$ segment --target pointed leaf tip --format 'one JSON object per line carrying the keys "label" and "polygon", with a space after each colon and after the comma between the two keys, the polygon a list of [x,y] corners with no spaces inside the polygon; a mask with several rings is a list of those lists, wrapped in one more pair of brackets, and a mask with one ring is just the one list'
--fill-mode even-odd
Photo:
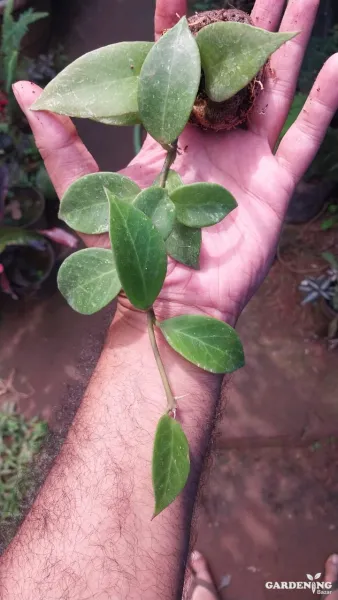
{"label": "pointed leaf tip", "polygon": [[231,373],[244,366],[245,361],[243,347],[237,332],[227,324],[220,320],[199,315],[186,315],[165,320],[159,323],[160,328],[170,346],[183,357],[200,368],[210,372],[220,374]]}
{"label": "pointed leaf tip", "polygon": [[139,122],[137,94],[140,72],[145,58],[153,45],[151,42],[123,42],[106,46],[85,54],[69,65],[62,71],[48,84],[40,97],[32,106],[31,110],[46,110],[74,117],[87,118],[117,125],[129,125]]}
{"label": "pointed leaf tip", "polygon": [[162,144],[170,144],[179,136],[188,121],[198,90],[201,74],[201,66],[200,55],[196,41],[189,28],[184,16],[175,26],[164,34],[153,47],[144,62],[140,76],[138,95],[139,111],[143,124],[152,137]]}
{"label": "pointed leaf tip", "polygon": [[185,486],[189,475],[190,467],[189,447],[187,439],[181,426],[177,421],[166,414],[159,421],[156,433],[153,452],[152,471],[153,486],[155,498],[155,508],[153,518],[157,516],[171,504],[181,492]]}
{"label": "pointed leaf tip", "polygon": [[132,305],[142,310],[146,310],[153,304],[160,292],[165,279],[167,266],[167,257],[164,242],[159,232],[148,217],[133,205],[123,202],[106,189],[110,212],[110,239],[116,263],[117,271],[123,288]]}
{"label": "pointed leaf tip", "polygon": [[232,97],[252,81],[271,55],[285,43],[296,36],[298,32],[273,33],[247,24],[232,22],[217,22],[204,27],[195,37],[200,50],[202,66],[206,81],[206,91],[211,100],[218,102],[222,102]]}

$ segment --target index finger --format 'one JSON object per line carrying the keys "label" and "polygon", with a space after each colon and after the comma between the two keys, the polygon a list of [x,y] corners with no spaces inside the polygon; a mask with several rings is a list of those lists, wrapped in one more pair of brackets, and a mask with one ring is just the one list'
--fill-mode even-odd
{"label": "index finger", "polygon": [[187,11],[187,4],[186,0],[157,0],[156,4],[155,15],[155,39],[158,39],[163,33],[167,29],[169,29],[175,25],[181,17],[185,15]]}
{"label": "index finger", "polygon": [[[13,91],[18,102],[28,121],[33,133],[36,144],[40,152],[51,180],[60,199],[71,184],[78,179],[85,175],[97,172],[99,170],[96,162],[78,136],[75,126],[69,118],[48,112],[36,112],[30,111],[30,107],[42,92],[41,88],[29,82],[22,81],[14,84]],[[79,234],[87,246],[107,246],[108,240],[106,236]]]}
{"label": "index finger", "polygon": [[60,199],[72,183],[81,177],[99,170],[96,162],[78,136],[75,126],[69,118],[49,112],[34,112],[29,110],[31,106],[43,91],[36,85],[26,81],[21,81],[14,84],[13,91],[18,102],[28,121],[33,133],[35,141],[45,163],[47,170],[58,195]]}
{"label": "index finger", "polygon": [[256,0],[255,4],[252,11],[251,16],[255,26],[264,29],[271,31],[275,31],[278,27],[282,16],[285,4],[285,0],[274,0],[274,3],[270,0]]}

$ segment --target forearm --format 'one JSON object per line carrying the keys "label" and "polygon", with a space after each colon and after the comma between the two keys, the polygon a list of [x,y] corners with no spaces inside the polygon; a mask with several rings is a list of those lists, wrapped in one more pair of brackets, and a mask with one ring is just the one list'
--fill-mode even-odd
{"label": "forearm", "polygon": [[3,598],[32,600],[62,598],[68,592],[70,599],[95,598],[124,598],[171,599],[180,594],[194,500],[220,391],[221,378],[205,373],[186,362],[159,340],[159,346],[175,395],[180,396],[178,416],[188,437],[191,451],[191,477],[183,495],[159,517],[151,521],[154,505],[151,481],[151,455],[156,425],[166,406],[165,396],[147,335],[145,316],[133,323],[121,315],[117,315],[89,387],[61,453],[22,528],[2,559],[1,572]]}

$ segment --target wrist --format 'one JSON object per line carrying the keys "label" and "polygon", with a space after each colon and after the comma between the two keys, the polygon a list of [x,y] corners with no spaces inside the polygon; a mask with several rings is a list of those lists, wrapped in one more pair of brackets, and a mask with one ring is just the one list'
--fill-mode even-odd
{"label": "wrist", "polygon": [[[147,314],[142,312],[136,313],[126,312],[119,307],[109,331],[104,349],[97,368],[95,377],[100,381],[102,394],[99,403],[110,404],[115,408],[114,385],[118,389],[125,387],[124,403],[118,408],[123,412],[127,411],[140,430],[153,433],[160,418],[168,410],[165,392],[155,360],[147,330]],[[174,397],[177,401],[177,416],[188,438],[192,456],[196,462],[196,469],[202,461],[209,443],[221,392],[223,376],[207,372],[185,360],[168,345],[161,333],[156,327],[156,339]],[[95,402],[95,414],[98,411],[98,401],[96,397]],[[102,388],[102,382],[106,382],[107,394]],[[121,370],[123,374],[123,381],[119,381]],[[147,453],[148,460],[150,456],[148,448]]]}
{"label": "wrist", "polygon": [[[149,381],[156,381],[161,384],[155,360],[148,333],[147,318],[147,313],[130,307],[128,301],[124,298],[120,298],[117,307],[114,319],[109,329],[104,349],[105,359],[114,364],[115,356],[123,351],[123,361],[130,364],[131,369],[139,369],[140,375],[137,384],[141,387],[147,388]],[[179,397],[191,390],[191,386],[199,386],[204,388],[212,403],[218,399],[223,376],[208,372],[196,366],[185,359],[170,347],[159,329],[155,327],[155,334],[159,352],[163,361],[175,396]],[[174,304],[167,305],[161,304],[160,310],[156,310],[156,317],[160,320],[177,316],[184,314],[184,307]],[[161,411],[165,413],[165,404],[160,403]],[[149,397],[149,390],[144,389],[145,397]]]}
{"label": "wrist", "polygon": [[[164,298],[163,295],[154,302],[154,312],[157,320],[160,321],[184,315],[200,315],[214,318],[225,322],[232,327],[235,327],[238,317],[231,311],[225,313],[213,307],[203,307],[196,305],[186,304],[175,299]],[[137,309],[131,304],[123,292],[119,295],[116,310],[116,314],[124,317],[125,321],[138,330],[141,328],[146,329],[147,313]]]}

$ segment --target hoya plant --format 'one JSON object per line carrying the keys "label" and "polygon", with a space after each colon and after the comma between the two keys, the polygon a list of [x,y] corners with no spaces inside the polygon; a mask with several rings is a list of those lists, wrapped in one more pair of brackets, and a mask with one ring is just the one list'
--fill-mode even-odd
{"label": "hoya plant", "polygon": [[103,172],[87,175],[71,185],[62,198],[59,215],[69,226],[85,234],[109,233],[111,249],[89,248],[75,253],[63,263],[58,276],[59,289],[74,310],[88,315],[100,310],[115,298],[122,290],[135,308],[146,312],[150,341],[163,383],[167,401],[155,435],[152,470],[155,500],[154,517],[164,510],[184,488],[189,474],[189,446],[176,412],[177,404],[158,349],[157,336],[161,334],[176,352],[201,369],[218,374],[231,373],[244,365],[243,347],[235,330],[222,321],[206,316],[188,314],[160,321],[156,316],[156,301],[166,278],[168,256],[192,269],[198,269],[203,227],[213,227],[237,208],[236,200],[229,191],[217,184],[201,182],[185,185],[178,173],[171,169],[180,148],[179,137],[188,122],[215,130],[228,130],[245,122],[263,85],[270,55],[297,34],[293,33],[271,33],[253,26],[249,16],[238,10],[194,14],[188,21],[184,16],[156,42],[123,42],[97,49],[76,60],[50,82],[32,108],[75,117],[89,118],[109,125],[127,126],[139,124],[167,151],[163,167],[150,188],[141,190],[134,181],[118,173]]}

